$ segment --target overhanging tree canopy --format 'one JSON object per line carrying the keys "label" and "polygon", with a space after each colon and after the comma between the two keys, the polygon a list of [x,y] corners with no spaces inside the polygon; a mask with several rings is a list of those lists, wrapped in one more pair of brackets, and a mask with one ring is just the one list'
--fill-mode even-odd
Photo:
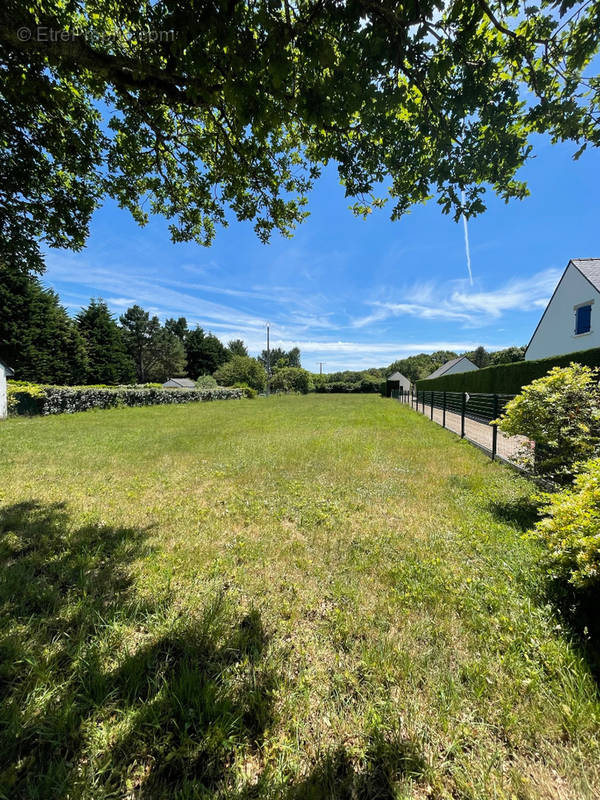
{"label": "overhanging tree canopy", "polygon": [[436,194],[445,212],[475,214],[483,209],[484,184],[506,199],[525,196],[527,188],[515,175],[529,154],[531,133],[546,132],[554,139],[599,145],[600,80],[584,76],[600,40],[600,2],[488,0],[254,0],[164,0],[157,2],[112,0],[5,0],[0,11],[0,67],[3,75],[0,102],[0,257],[17,266],[43,268],[38,242],[77,249],[84,244],[92,212],[106,195],[115,199],[142,224],[152,212],[170,219],[172,238],[209,244],[229,208],[240,220],[253,220],[258,236],[266,241],[274,228],[287,235],[305,215],[306,196],[322,165],[333,159],[356,212],[365,214],[389,196],[394,219],[414,204]]}

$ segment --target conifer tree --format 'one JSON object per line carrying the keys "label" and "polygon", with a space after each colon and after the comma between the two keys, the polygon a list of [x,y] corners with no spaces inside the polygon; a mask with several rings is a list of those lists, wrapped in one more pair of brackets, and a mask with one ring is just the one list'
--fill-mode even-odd
{"label": "conifer tree", "polygon": [[17,379],[41,383],[68,385],[86,383],[87,357],[85,344],[75,324],[59,301],[58,295],[52,290],[43,288],[38,279],[32,276],[0,264],[0,358],[13,368]]}
{"label": "conifer tree", "polygon": [[91,299],[87,308],[82,309],[76,318],[78,330],[85,341],[88,359],[87,383],[94,384],[110,384],[129,383],[135,381],[135,371],[133,361],[127,354],[121,330],[102,299]]}

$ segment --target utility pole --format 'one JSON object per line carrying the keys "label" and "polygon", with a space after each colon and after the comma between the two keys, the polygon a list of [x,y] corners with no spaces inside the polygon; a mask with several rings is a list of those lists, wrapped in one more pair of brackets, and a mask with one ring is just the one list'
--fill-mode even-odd
{"label": "utility pole", "polygon": [[266,394],[267,398],[270,394],[270,380],[271,376],[270,353],[270,327],[268,321],[266,325],[267,343],[267,375]]}
{"label": "utility pole", "polygon": [[320,366],[320,375],[324,374],[323,373],[323,366],[325,362],[319,362]]}

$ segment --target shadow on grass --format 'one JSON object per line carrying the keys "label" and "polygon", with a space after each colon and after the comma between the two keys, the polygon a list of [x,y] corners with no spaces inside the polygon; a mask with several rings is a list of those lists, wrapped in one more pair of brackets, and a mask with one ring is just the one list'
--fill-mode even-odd
{"label": "shadow on grass", "polygon": [[135,560],[148,554],[147,531],[101,525],[74,527],[64,506],[29,503],[0,508],[0,605],[2,612],[0,626],[0,797],[42,798],[75,796],[157,798],[198,796],[227,793],[236,749],[256,749],[270,720],[276,677],[263,658],[267,639],[258,612],[239,618],[220,593],[199,615],[177,615],[168,597],[153,601],[141,600],[129,569]]}
{"label": "shadow on grass", "polygon": [[579,655],[587,665],[596,684],[600,689],[600,616],[598,612],[600,601],[598,591],[588,591],[578,590],[565,582],[548,578],[545,588],[547,602],[551,603],[558,613],[562,624]]}
{"label": "shadow on grass", "polygon": [[490,503],[490,509],[493,515],[500,521],[510,525],[524,532],[532,528],[535,523],[540,517],[538,508],[539,504],[533,497],[521,497],[514,500],[508,501],[494,501]]}
{"label": "shadow on grass", "polygon": [[425,760],[416,746],[409,740],[397,737],[386,738],[376,734],[360,765],[355,765],[346,750],[342,747],[337,749],[323,759],[306,779],[294,787],[286,797],[290,800],[391,800],[397,797],[398,783],[407,779],[419,780],[423,776],[426,766]]}

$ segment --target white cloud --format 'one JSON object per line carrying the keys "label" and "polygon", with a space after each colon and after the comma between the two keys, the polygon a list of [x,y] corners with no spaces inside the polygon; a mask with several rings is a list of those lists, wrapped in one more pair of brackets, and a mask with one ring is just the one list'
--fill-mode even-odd
{"label": "white cloud", "polygon": [[561,274],[559,270],[551,268],[540,272],[528,278],[513,279],[497,289],[476,291],[462,285],[466,282],[460,282],[460,288],[456,288],[456,282],[436,288],[431,284],[417,284],[404,291],[401,302],[389,302],[375,301],[368,304],[374,309],[370,314],[354,320],[353,326],[359,329],[391,317],[410,316],[428,320],[443,320],[462,323],[466,327],[481,327],[511,311],[528,311],[544,308]]}

